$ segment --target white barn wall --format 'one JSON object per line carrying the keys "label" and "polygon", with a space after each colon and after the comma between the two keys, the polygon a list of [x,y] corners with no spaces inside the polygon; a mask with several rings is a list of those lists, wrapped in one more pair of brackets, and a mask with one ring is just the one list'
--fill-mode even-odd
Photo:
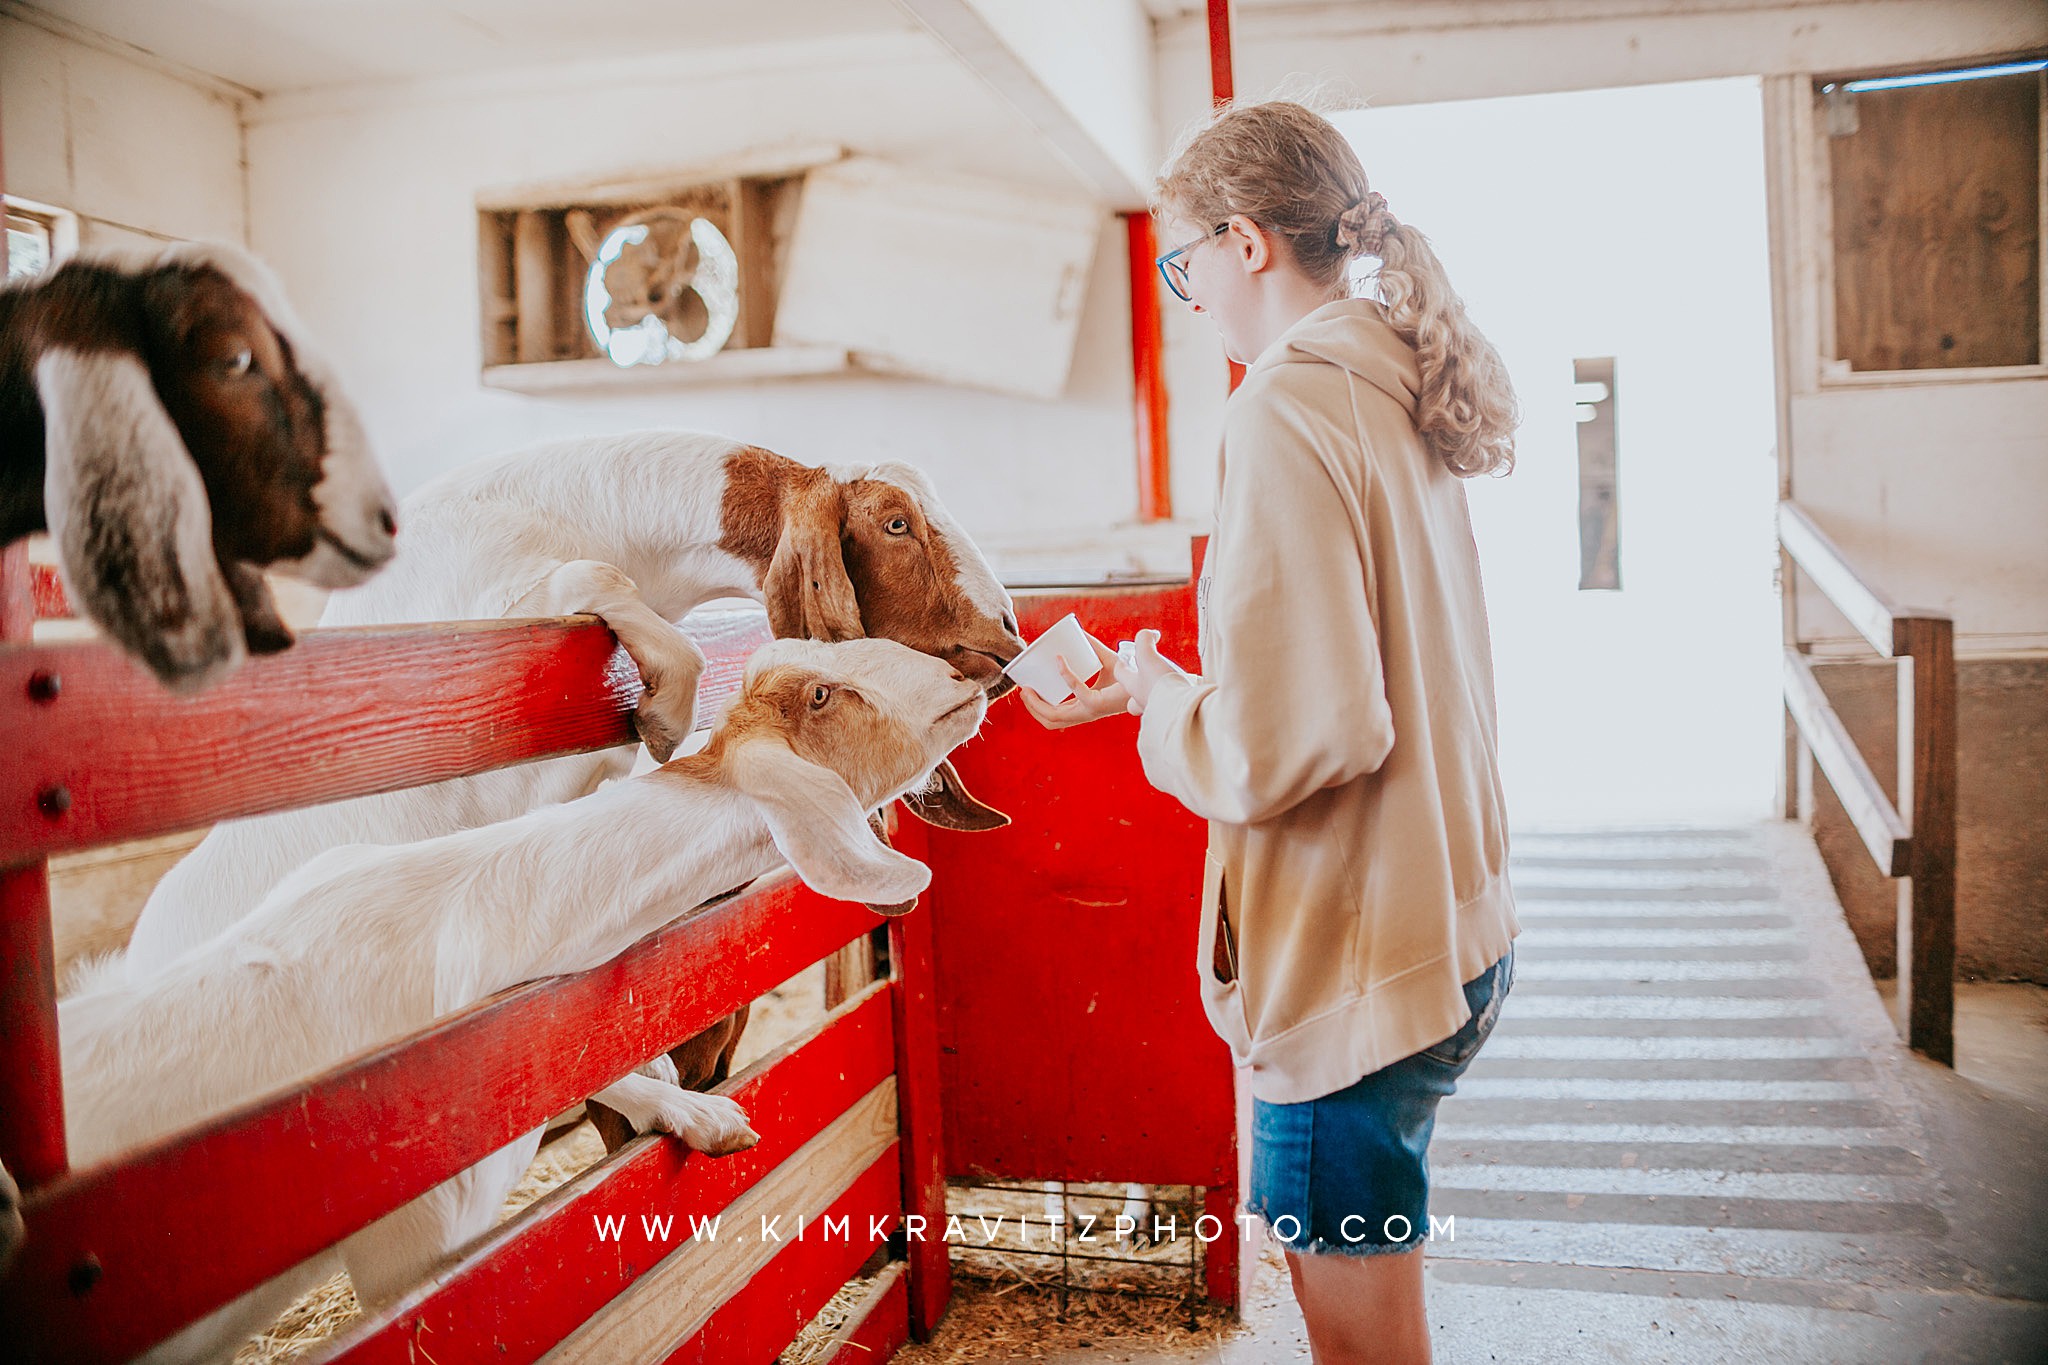
{"label": "white barn wall", "polygon": [[1043,403],[906,380],[846,377],[575,399],[508,394],[479,386],[475,198],[479,190],[534,181],[687,165],[760,146],[831,141],[920,168],[1072,191],[1073,179],[1024,123],[921,33],[733,50],[631,63],[270,97],[254,109],[248,132],[250,242],[279,269],[307,321],[337,357],[397,487],[408,490],[474,456],[548,438],[660,425],[724,431],[810,461],[908,458],[929,470],[964,523],[992,544],[1085,535],[1134,515],[1133,435],[1120,230],[1106,214],[1071,373],[1062,398]]}
{"label": "white barn wall", "polygon": [[[1900,605],[1948,612],[1953,618],[1962,655],[2048,650],[2048,379],[1908,385],[1792,395],[1792,496],[1813,514],[1854,563]],[[1798,618],[1801,639],[1839,642],[1856,655],[1866,651],[1859,636],[1802,576]]]}
{"label": "white barn wall", "polygon": [[218,84],[182,78],[138,57],[123,56],[0,14],[0,126],[7,192],[79,213],[82,245],[133,243],[155,237],[243,240],[246,232],[242,171],[242,136],[235,94]]}

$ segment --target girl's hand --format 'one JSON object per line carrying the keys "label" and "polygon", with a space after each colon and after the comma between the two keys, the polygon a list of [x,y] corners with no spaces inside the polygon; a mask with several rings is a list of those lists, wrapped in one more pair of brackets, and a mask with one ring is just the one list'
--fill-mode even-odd
{"label": "girl's hand", "polygon": [[[1112,681],[1101,687],[1092,687],[1077,676],[1062,658],[1057,662],[1063,679],[1074,692],[1073,696],[1060,703],[1049,702],[1032,688],[1020,687],[1017,692],[1027,711],[1047,729],[1056,730],[1123,713],[1129,708],[1130,695],[1119,683]],[[1089,641],[1105,670],[1096,677],[1105,678],[1116,661],[1116,653],[1090,634]]]}
{"label": "girl's hand", "polygon": [[1113,658],[1115,680],[1128,696],[1128,710],[1134,715],[1142,715],[1153,689],[1162,678],[1182,673],[1178,666],[1160,654],[1157,647],[1161,632],[1155,629],[1139,631],[1134,642],[1133,661],[1128,665],[1119,658]]}

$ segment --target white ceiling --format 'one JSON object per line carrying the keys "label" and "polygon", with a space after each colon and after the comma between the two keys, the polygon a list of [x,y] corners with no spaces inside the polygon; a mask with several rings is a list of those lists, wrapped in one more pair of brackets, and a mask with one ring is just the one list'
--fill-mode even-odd
{"label": "white ceiling", "polygon": [[538,65],[679,53],[706,48],[905,31],[917,27],[891,0],[41,0],[6,6],[16,12],[33,8],[176,63],[262,93],[473,73]]}

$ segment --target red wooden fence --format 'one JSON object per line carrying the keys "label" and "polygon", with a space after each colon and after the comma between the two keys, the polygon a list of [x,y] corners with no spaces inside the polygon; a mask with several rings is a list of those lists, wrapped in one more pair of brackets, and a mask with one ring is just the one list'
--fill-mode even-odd
{"label": "red wooden fence", "polygon": [[[1200,1017],[1192,958],[1201,825],[1142,781],[1126,721],[1049,735],[1010,705],[958,759],[978,793],[1019,817],[1011,830],[967,836],[905,823],[897,847],[932,864],[935,882],[917,913],[885,922],[779,877],[686,915],[594,972],[522,985],[293,1088],[91,1170],[64,1172],[45,866],[51,854],[628,742],[637,678],[600,623],[574,619],[317,631],[196,698],[173,697],[104,644],[0,644],[0,1159],[24,1181],[29,1239],[0,1288],[7,1359],[104,1362],[123,1358],[405,1202],[793,974],[859,940],[886,938],[887,978],[839,1005],[818,1028],[719,1087],[744,1104],[763,1141],[749,1152],[711,1162],[662,1137],[641,1138],[486,1234],[410,1295],[366,1317],[316,1353],[320,1361],[520,1362],[552,1351],[582,1359],[769,1363],[887,1236],[897,1257],[838,1336],[836,1361],[881,1360],[937,1324],[951,1292],[944,1208],[948,1174],[1196,1184],[1229,1234],[1206,1247],[1209,1294],[1234,1303],[1246,1267],[1235,1231],[1240,1157],[1228,1055]],[[1027,636],[1071,609],[1106,640],[1161,626],[1169,654],[1194,659],[1193,591],[1174,587],[1021,600]],[[793,1200],[766,1211],[845,1220],[853,1233],[711,1248],[637,1235],[598,1237],[599,1220],[730,1215],[746,1223],[766,1198]],[[715,625],[699,715],[711,715],[766,630],[756,615]],[[16,547],[0,623],[21,641],[32,600]]]}
{"label": "red wooden fence", "polygon": [[[0,984],[0,1158],[23,1179],[29,1237],[0,1290],[8,1359],[101,1362],[125,1357],[383,1214],[812,963],[873,932],[879,921],[866,908],[824,900],[784,876],[685,916],[595,972],[520,986],[296,1087],[88,1171],[63,1172],[44,859],[54,851],[90,847],[240,815],[435,781],[529,759],[627,742],[637,682],[601,624],[567,620],[318,632],[195,699],[170,696],[105,644],[0,645],[0,863],[8,935]],[[411,1359],[416,1345],[438,1362],[527,1360],[607,1321],[602,1311],[683,1248],[599,1239],[592,1215],[712,1215],[774,1178],[806,1174],[851,1149],[830,1135],[865,1104],[889,1123],[860,1170],[827,1187],[799,1179],[803,1217],[846,1215],[861,1236],[797,1240],[774,1252],[737,1292],[655,1327],[659,1355],[726,1362],[770,1361],[829,1297],[909,1211],[944,1225],[936,1108],[928,915],[889,923],[891,974],[800,1040],[728,1082],[764,1139],[746,1154],[710,1162],[663,1138],[641,1138],[483,1238],[429,1283],[326,1347],[327,1359]],[[847,1330],[882,1358],[944,1311],[947,1262],[912,1244],[909,1265]],[[744,638],[707,675],[706,713],[733,687]],[[12,623],[29,615],[17,566]]]}

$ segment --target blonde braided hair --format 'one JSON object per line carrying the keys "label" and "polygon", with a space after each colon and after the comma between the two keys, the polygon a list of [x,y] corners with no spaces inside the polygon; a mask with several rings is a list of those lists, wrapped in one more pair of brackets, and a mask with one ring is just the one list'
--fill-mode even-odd
{"label": "blonde braided hair", "polygon": [[1427,444],[1455,475],[1506,474],[1512,467],[1519,406],[1502,360],[1471,320],[1424,234],[1394,218],[1384,197],[1372,189],[1354,150],[1329,120],[1294,101],[1275,100],[1220,109],[1186,135],[1155,188],[1155,210],[1206,226],[1243,214],[1284,241],[1302,271],[1337,298],[1350,294],[1350,262],[1363,255],[1380,260],[1375,286],[1391,327],[1416,351],[1421,382],[1415,425]]}

